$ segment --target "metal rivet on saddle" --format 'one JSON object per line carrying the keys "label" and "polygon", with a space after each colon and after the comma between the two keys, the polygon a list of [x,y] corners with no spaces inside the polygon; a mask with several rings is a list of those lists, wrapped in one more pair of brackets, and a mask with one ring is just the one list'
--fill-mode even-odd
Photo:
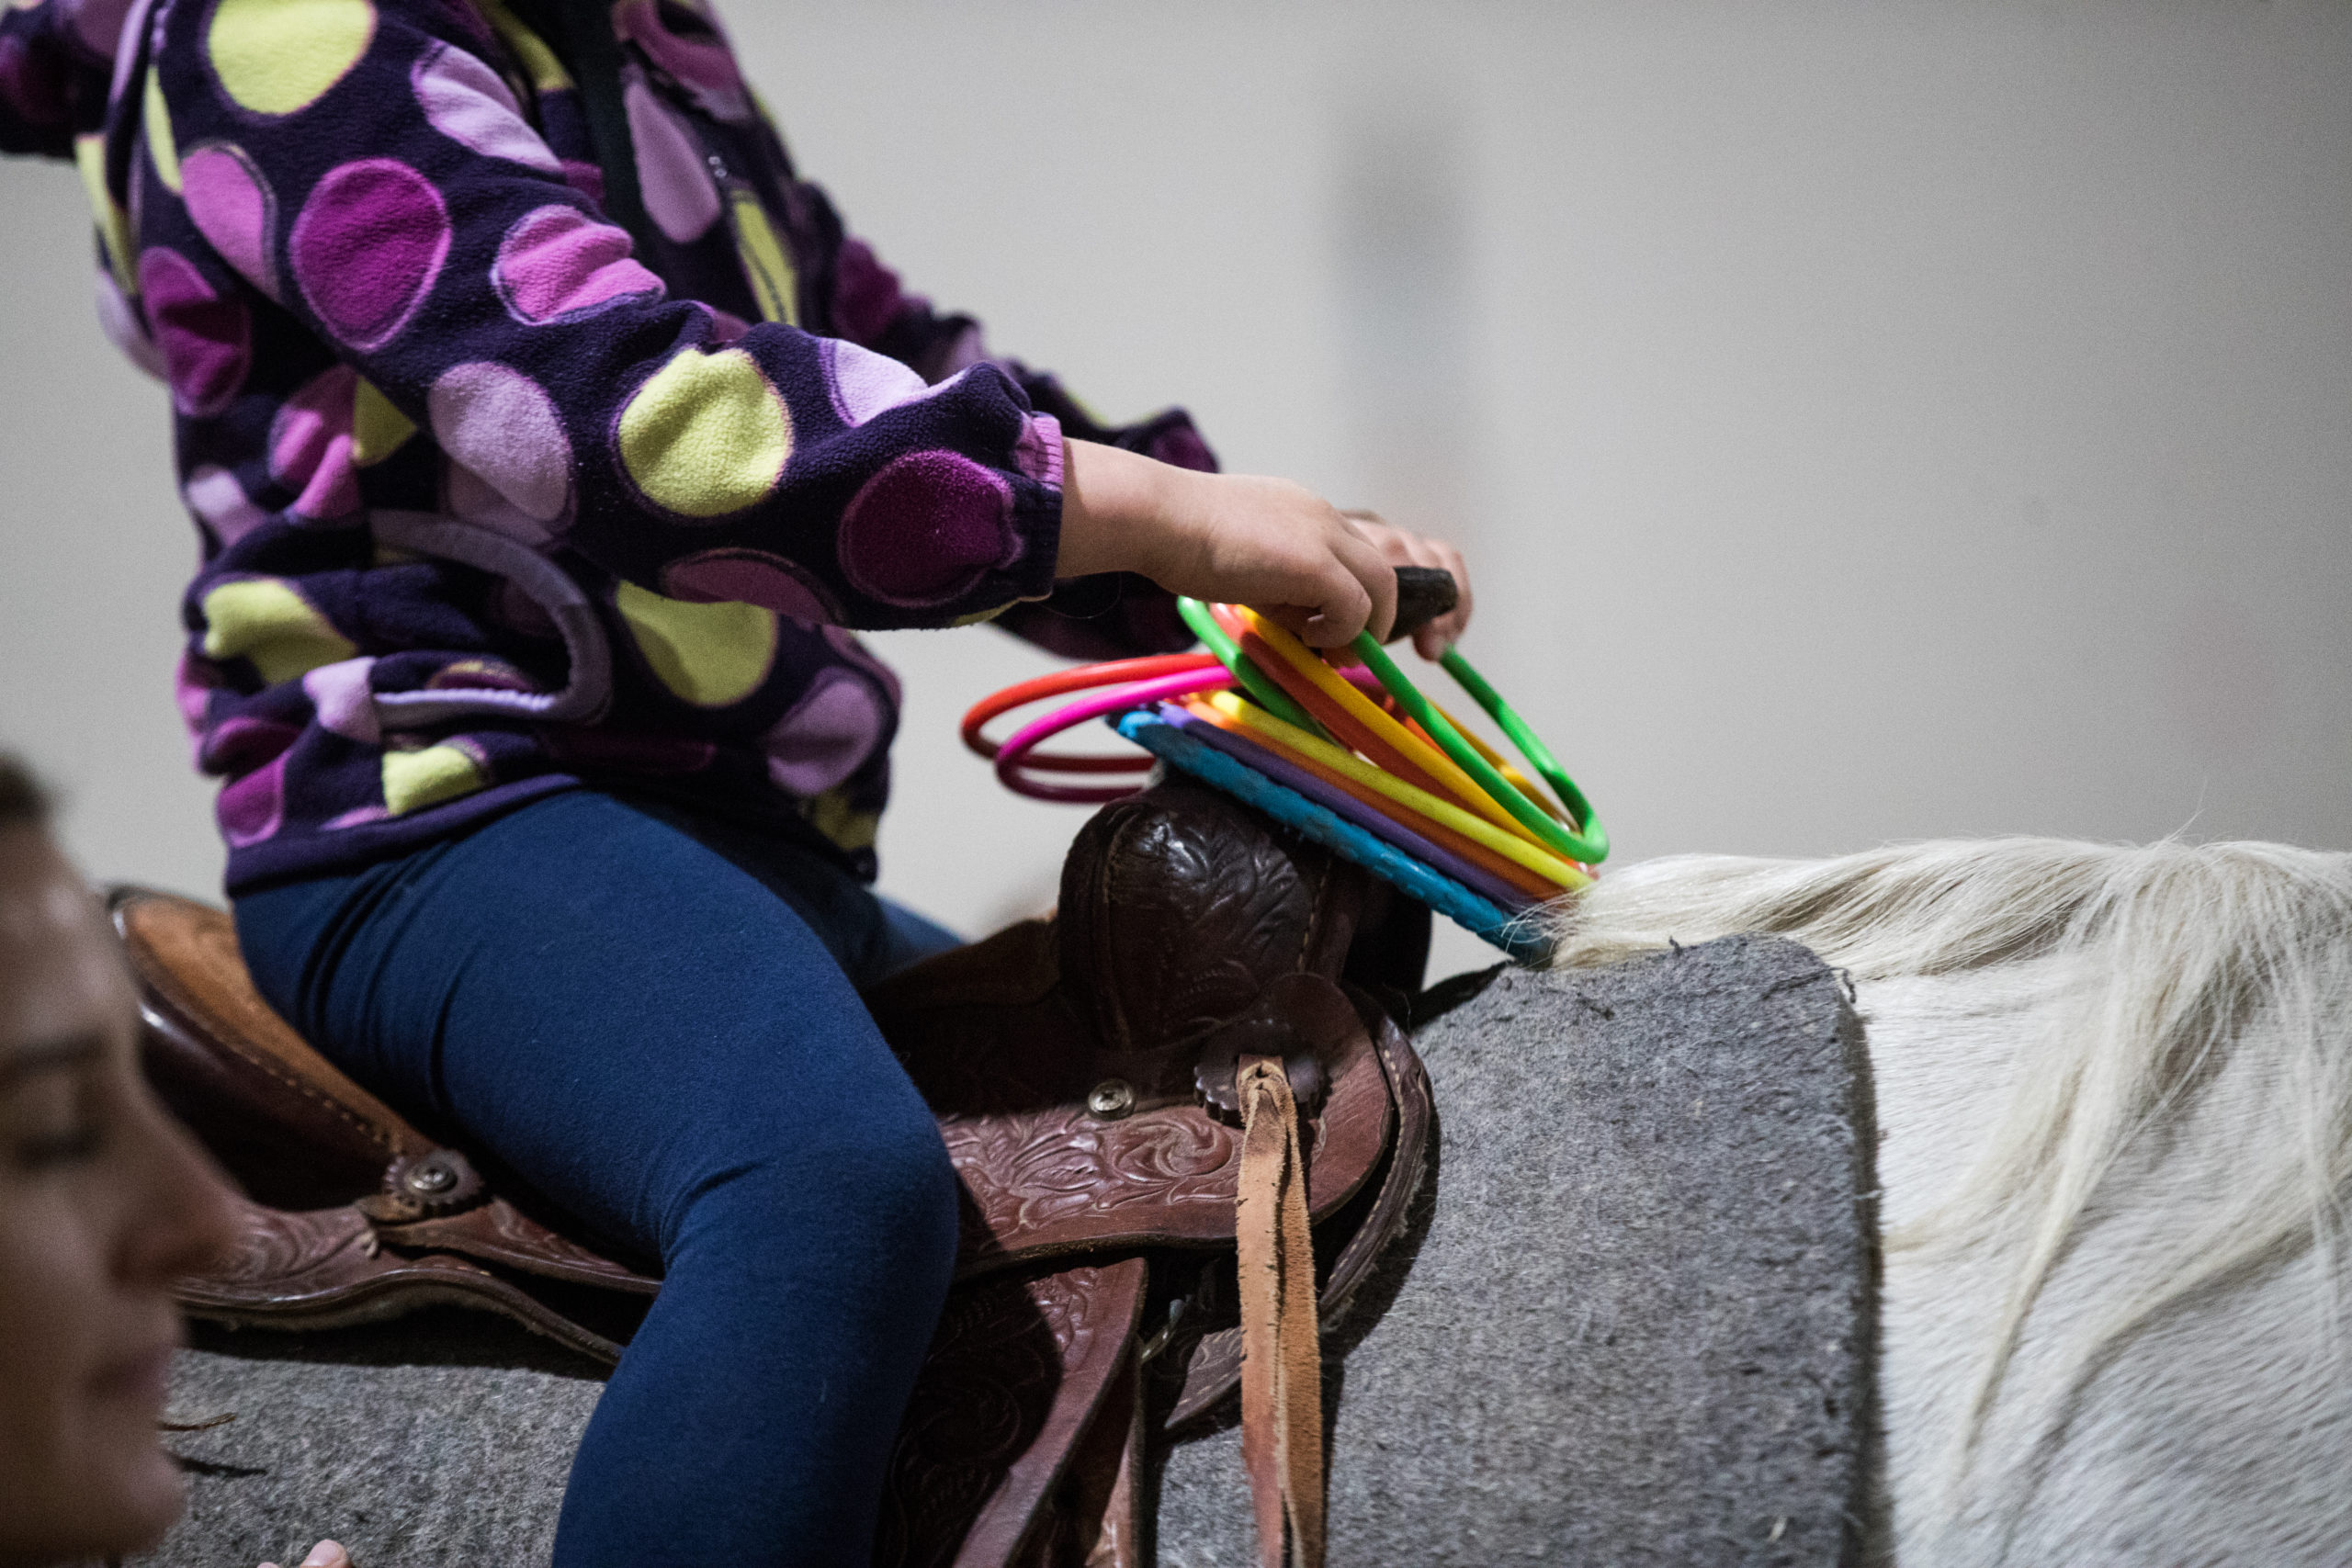
{"label": "metal rivet on saddle", "polygon": [[482,1202],[489,1196],[486,1185],[461,1152],[442,1146],[418,1156],[401,1156],[385,1169],[381,1191],[359,1201],[362,1211],[378,1223],[400,1224],[457,1213]]}
{"label": "metal rivet on saddle", "polygon": [[1136,1107],[1136,1098],[1133,1087],[1125,1079],[1114,1077],[1105,1079],[1096,1085],[1088,1096],[1087,1103],[1089,1111],[1094,1115],[1104,1120],[1118,1120],[1131,1113]]}

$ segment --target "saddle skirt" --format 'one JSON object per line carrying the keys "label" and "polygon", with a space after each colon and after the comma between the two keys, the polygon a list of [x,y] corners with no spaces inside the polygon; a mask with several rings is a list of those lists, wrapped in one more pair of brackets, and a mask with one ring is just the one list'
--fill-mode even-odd
{"label": "saddle skirt", "polygon": [[[1217,793],[1173,781],[1102,809],[1072,843],[1057,912],[913,966],[867,995],[875,1019],[934,1111],[962,1186],[958,1280],[926,1360],[893,1458],[876,1552],[877,1563],[1115,1567],[1144,1562],[1141,1468],[1148,1434],[1211,1411],[1241,1382],[1244,1345],[1313,1376],[1314,1321],[1333,1322],[1403,1221],[1423,1163],[1431,1114],[1426,1074],[1390,1014],[1419,984],[1428,942],[1428,911]],[[461,1149],[440,1145],[334,1067],[264,1004],[243,969],[226,913],[167,895],[125,888],[110,903],[141,989],[152,1080],[243,1187],[242,1244],[178,1292],[193,1316],[289,1330],[365,1323],[441,1303],[498,1312],[591,1358],[616,1359],[660,1282],[651,1260],[625,1258]],[[1319,1423],[1305,1418],[1309,1385],[1287,1425],[1251,1407],[1247,1453],[1266,1560],[1315,1561],[1319,1532]],[[1249,1158],[1293,1196],[1303,1240],[1272,1286],[1236,1276],[1234,1259]]]}

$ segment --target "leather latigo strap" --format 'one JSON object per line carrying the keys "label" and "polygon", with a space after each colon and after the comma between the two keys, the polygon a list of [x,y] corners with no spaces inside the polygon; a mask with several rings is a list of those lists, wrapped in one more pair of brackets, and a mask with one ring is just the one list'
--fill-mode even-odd
{"label": "leather latigo strap", "polygon": [[[1321,1518],[1317,1321],[1333,1322],[1403,1218],[1421,1170],[1430,1117],[1426,1075],[1373,993],[1418,988],[1428,915],[1351,865],[1277,832],[1238,802],[1176,782],[1105,808],[1081,830],[1066,863],[1059,912],[920,964],[869,994],[876,1021],[933,1106],[965,1188],[959,1284],[922,1374],[891,1474],[879,1562],[1122,1567],[1144,1562],[1136,1508],[1146,1433],[1196,1417],[1232,1393],[1248,1356],[1280,1363],[1274,1405],[1250,1401],[1251,1466],[1299,1562],[1315,1562]],[[142,992],[149,1068],[161,1092],[247,1188],[243,1246],[179,1294],[197,1315],[260,1326],[331,1327],[445,1301],[498,1312],[600,1359],[615,1359],[657,1281],[559,1232],[317,1055],[254,992],[223,912],[134,888],[111,902]],[[1238,1213],[1265,1200],[1282,1219],[1272,1302],[1233,1290]]]}

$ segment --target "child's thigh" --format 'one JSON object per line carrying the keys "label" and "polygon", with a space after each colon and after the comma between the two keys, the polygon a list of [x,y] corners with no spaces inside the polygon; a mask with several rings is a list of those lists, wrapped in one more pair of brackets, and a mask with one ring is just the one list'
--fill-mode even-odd
{"label": "child's thigh", "polygon": [[880,1195],[945,1185],[945,1158],[932,1120],[825,942],[789,902],[688,834],[605,796],[581,793],[537,803],[405,867],[395,897],[373,897],[359,936],[347,936],[325,1014],[356,1051],[425,1099],[442,1133],[490,1153],[548,1199],[647,1250],[668,1254],[696,1200],[720,1184],[751,1178],[819,1203],[862,1188]]}

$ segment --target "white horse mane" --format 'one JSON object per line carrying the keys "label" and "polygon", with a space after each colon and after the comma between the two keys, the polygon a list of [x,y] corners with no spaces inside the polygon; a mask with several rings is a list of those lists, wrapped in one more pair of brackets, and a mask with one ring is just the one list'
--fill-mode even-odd
{"label": "white horse mane", "polygon": [[[1815,863],[1681,856],[1619,871],[1552,911],[1563,968],[1737,932],[1778,932],[1804,943],[1854,978],[1880,1093],[1889,1466],[1904,1562],[2091,1561],[2236,1562],[2256,1536],[2273,1542],[2271,1562],[2340,1562],[2352,1553],[2352,1504],[2342,1501],[2346,1421],[2342,1198],[2352,1172],[2352,857],[2262,843],[2124,847],[2032,839],[1916,843]],[[2175,1401],[2170,1422],[2267,1418],[2290,1431],[2236,1463],[2320,1454],[2338,1500],[2247,1481],[2245,1509],[2272,1508],[2267,1526],[2228,1543],[2235,1520],[2116,1554],[2132,1522],[2099,1524],[2090,1492],[2138,1492],[2142,1516],[2199,1464],[2189,1435],[2134,1428],[2138,1416],[2109,1406]],[[2269,1378],[2293,1409],[2201,1410],[2177,1331],[2183,1317],[2253,1342],[2215,1349],[2195,1376],[2243,1382],[2203,1392],[2208,1404],[2261,1401]],[[2065,1452],[2105,1445],[2113,1461]]]}

